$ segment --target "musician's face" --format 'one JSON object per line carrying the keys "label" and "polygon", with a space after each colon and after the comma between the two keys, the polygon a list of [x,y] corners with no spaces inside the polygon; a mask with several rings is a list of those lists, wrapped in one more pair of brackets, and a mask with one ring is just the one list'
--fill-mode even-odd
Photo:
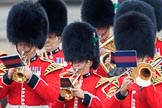
{"label": "musician's face", "polygon": [[46,51],[50,52],[58,48],[61,41],[61,36],[57,36],[54,34],[49,34],[48,36],[45,44],[44,47]]}
{"label": "musician's face", "polygon": [[81,73],[85,73],[90,71],[89,70],[92,64],[92,62],[88,60],[87,62],[87,60],[85,61],[73,62],[72,64],[73,68],[79,71],[81,71]]}
{"label": "musician's face", "polygon": [[30,56],[34,56],[32,55],[37,52],[35,52],[36,50],[36,46],[32,46],[32,45],[24,42],[20,42],[16,45],[17,51],[21,56],[24,52],[26,54],[30,54],[28,55],[30,59]]}
{"label": "musician's face", "polygon": [[17,48],[18,52],[22,52],[23,51],[27,52],[31,49],[32,45],[24,42],[20,42],[17,44]]}
{"label": "musician's face", "polygon": [[101,43],[104,43],[109,37],[109,29],[107,27],[103,27],[101,28],[96,28],[97,33],[99,37]]}

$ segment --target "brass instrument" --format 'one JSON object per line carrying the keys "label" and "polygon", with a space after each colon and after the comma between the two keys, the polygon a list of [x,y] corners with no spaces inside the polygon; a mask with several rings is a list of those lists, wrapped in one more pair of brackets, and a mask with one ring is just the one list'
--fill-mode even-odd
{"label": "brass instrument", "polygon": [[104,71],[107,72],[108,72],[115,68],[115,64],[111,64],[105,65],[105,61],[107,58],[111,58],[110,55],[111,57],[111,52],[109,52],[111,51],[107,52],[104,54],[100,56],[100,64]]}
{"label": "brass instrument", "polygon": [[151,78],[155,77],[155,71],[154,67],[150,64],[144,62],[140,62],[142,63],[139,63],[137,67],[135,67],[132,71],[131,76],[135,83],[140,86],[145,87],[149,86],[152,82],[151,83]]}
{"label": "brass instrument", "polygon": [[[69,79],[72,85],[71,87],[61,87],[61,92],[60,92],[62,97],[67,100],[69,100],[73,98],[73,96],[71,90],[72,88],[78,85],[78,80],[81,75],[80,72],[78,75],[77,71],[77,69],[75,73],[73,73],[73,75],[69,77]],[[62,78],[66,75],[69,75],[69,72],[65,72],[61,74],[60,75],[61,79]],[[76,76],[76,77],[75,78],[75,76]]]}
{"label": "brass instrument", "polygon": [[[155,68],[161,64],[162,62],[162,56],[158,56],[156,55],[153,60],[152,60],[150,64],[148,63],[142,62],[137,65],[137,67],[133,68],[128,68],[127,71],[126,71],[122,74],[119,76],[114,77],[110,78],[107,78],[109,82],[104,86],[102,88],[102,92],[109,98],[113,96],[117,89],[119,89],[120,85],[119,87],[119,83],[117,79],[121,77],[122,76],[127,75],[131,76],[135,83],[139,85],[139,86],[146,87],[150,85],[151,83],[152,85],[152,79],[154,79],[156,77]],[[110,84],[114,84],[114,86],[109,89],[108,94],[105,90],[105,88],[107,88]]]}
{"label": "brass instrument", "polygon": [[100,50],[102,53],[102,50],[104,50],[104,54],[101,53],[100,55],[100,64],[104,71],[107,72],[108,72],[115,68],[115,65],[113,64],[109,64],[107,67],[104,62],[106,58],[111,56],[111,52],[114,51],[115,51],[114,38],[112,35],[107,41],[100,45]]}
{"label": "brass instrument", "polygon": [[[23,72],[24,72],[25,66],[20,66],[22,67],[18,67],[15,71],[13,75],[13,80],[19,83],[22,83],[26,81],[26,77]],[[27,65],[29,63],[27,57],[24,52],[23,50],[21,57],[22,56],[23,65]]]}
{"label": "brass instrument", "polygon": [[99,48],[102,49],[100,48],[104,48],[111,51],[115,51],[114,38],[112,35],[107,41],[102,44],[101,44]]}
{"label": "brass instrument", "polygon": [[[132,68],[128,68],[127,70],[123,72],[124,73],[118,76],[111,77],[106,79],[108,83],[104,86],[103,86],[101,90],[102,90],[103,93],[109,98],[111,98],[113,96],[117,89],[119,89],[120,85],[119,87],[119,83],[117,79],[121,77],[122,76],[126,75],[130,75],[130,74],[132,70]],[[113,84],[114,86],[109,89],[108,88],[108,93],[104,90],[109,86],[111,85],[109,84]],[[105,81],[101,81],[104,82],[105,84]]]}
{"label": "brass instrument", "polygon": [[[151,61],[150,63],[142,62],[137,65],[137,67],[133,68],[133,69],[130,75],[131,75],[132,78],[135,82],[136,83],[140,86],[144,87],[148,86],[152,83],[151,80],[151,79],[155,79],[156,75],[155,71],[156,67],[160,65],[162,62],[162,56],[156,55],[155,56]],[[141,81],[138,81],[139,80]]]}

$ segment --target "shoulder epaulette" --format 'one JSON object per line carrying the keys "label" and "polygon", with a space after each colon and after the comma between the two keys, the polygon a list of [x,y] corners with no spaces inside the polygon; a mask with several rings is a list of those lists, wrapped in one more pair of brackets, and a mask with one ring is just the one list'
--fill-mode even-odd
{"label": "shoulder epaulette", "polygon": [[50,73],[52,72],[63,68],[62,66],[53,62],[53,63],[50,64],[46,69],[44,75],[45,76]]}

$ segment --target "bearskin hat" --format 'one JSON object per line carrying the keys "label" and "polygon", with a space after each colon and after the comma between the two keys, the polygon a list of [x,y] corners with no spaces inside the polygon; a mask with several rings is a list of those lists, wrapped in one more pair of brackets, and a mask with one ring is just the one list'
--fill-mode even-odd
{"label": "bearskin hat", "polygon": [[150,19],[146,15],[136,11],[130,11],[122,15],[117,18],[114,24],[114,42],[117,50],[136,50],[137,52],[137,57],[143,57],[148,56],[152,58],[153,58],[154,54],[154,50],[155,50],[154,46],[155,38],[154,25]]}
{"label": "bearskin hat", "polygon": [[154,9],[155,14],[156,18],[157,26],[157,30],[159,33],[162,28],[162,0],[140,0],[147,3],[153,7]]}
{"label": "bearskin hat", "polygon": [[117,18],[125,13],[129,11],[136,11],[144,14],[150,18],[154,24],[155,26],[154,30],[155,30],[156,33],[156,27],[157,27],[155,15],[153,7],[146,3],[141,1],[133,0],[128,0],[126,1],[125,1],[119,5],[119,6],[115,15],[114,20],[115,22]]}
{"label": "bearskin hat", "polygon": [[99,40],[96,32],[94,28],[90,25],[86,23],[82,22],[74,22],[65,27],[65,28],[62,35],[62,45],[64,54],[66,61],[75,62],[75,61],[92,60],[93,62],[92,67],[93,69],[97,69],[100,60],[99,59]]}
{"label": "bearskin hat", "polygon": [[87,22],[96,28],[97,27],[109,27],[113,25],[114,12],[114,8],[113,4],[111,0],[83,0],[81,8],[81,19],[86,22]]}
{"label": "bearskin hat", "polygon": [[7,20],[7,36],[8,40],[14,44],[15,45],[20,42],[25,42],[30,44],[33,45],[37,46],[39,49],[43,48],[44,45],[47,37],[48,29],[48,19],[45,11],[41,5],[37,3],[33,3],[32,1],[24,1],[14,5],[9,12],[9,14]]}
{"label": "bearskin hat", "polygon": [[61,34],[64,28],[67,24],[67,8],[65,4],[62,0],[39,0],[38,2],[43,6],[46,11],[48,17],[49,23],[49,33],[55,33],[57,35],[61,36]]}

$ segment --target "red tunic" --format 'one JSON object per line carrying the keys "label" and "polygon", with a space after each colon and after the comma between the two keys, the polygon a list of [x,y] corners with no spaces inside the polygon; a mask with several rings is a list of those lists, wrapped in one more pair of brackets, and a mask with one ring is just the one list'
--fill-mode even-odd
{"label": "red tunic", "polygon": [[[7,70],[3,64],[1,60],[0,61],[0,79],[2,76]],[[1,56],[5,56],[8,55],[4,52],[1,52],[0,50],[0,58]],[[0,103],[0,108],[2,108],[1,101]],[[1,85],[0,87],[1,89]]]}
{"label": "red tunic", "polygon": [[160,53],[161,56],[162,54],[162,39],[158,38],[156,38],[156,51],[159,51]]}
{"label": "red tunic", "polygon": [[57,49],[51,52],[47,52],[48,58],[53,61],[57,63],[58,64],[62,65],[63,66],[65,70],[70,68],[71,66],[71,64],[65,61],[63,51],[58,48]]}
{"label": "red tunic", "polygon": [[[109,107],[110,108],[161,108],[162,106],[161,107],[162,100],[161,102],[162,97],[161,99],[162,93],[162,84],[159,84],[159,86],[156,86],[156,89],[154,85],[151,85],[147,87],[143,87],[143,88],[134,83],[133,83],[128,86],[128,88],[129,94],[127,95],[125,99],[121,100],[117,99],[116,96],[113,96],[109,99],[104,99],[107,101],[103,101],[106,103],[103,104],[105,108]],[[118,80],[121,86],[122,81],[125,76],[123,77]]]}
{"label": "red tunic", "polygon": [[[60,88],[60,80],[59,76],[60,72],[62,69],[63,68],[58,66],[54,63],[51,63],[40,59],[40,57],[34,57],[31,62],[30,65],[31,71],[32,69],[33,74],[31,79],[23,83],[24,84],[18,83],[16,82],[9,79],[8,80],[7,74],[3,75],[3,76],[0,80],[0,86],[4,87],[1,89],[0,90],[0,99],[1,99],[8,95],[8,103],[14,105],[23,105],[23,104],[31,106],[40,105],[48,105],[49,102],[52,102],[57,100],[59,96]],[[48,68],[48,66],[52,66],[52,68]],[[59,68],[56,68],[57,67]],[[47,70],[48,69],[50,70]]]}
{"label": "red tunic", "polygon": [[[102,99],[106,98],[101,91],[101,88],[95,88],[95,87],[98,82],[100,78],[100,77],[95,75],[91,73],[89,76],[85,77],[83,75],[84,79],[83,77],[83,82],[81,88],[85,93],[89,95],[91,99],[90,98],[90,102],[87,98],[87,100],[84,100],[87,105],[85,105],[83,101],[81,100],[83,99],[81,99],[74,97],[72,97],[74,98],[68,101],[61,101],[56,104],[57,107],[60,108],[102,108]],[[78,99],[78,101],[75,100]]]}
{"label": "red tunic", "polygon": [[105,72],[105,71],[100,64],[97,69],[96,73],[104,77],[108,77],[107,72]]}

